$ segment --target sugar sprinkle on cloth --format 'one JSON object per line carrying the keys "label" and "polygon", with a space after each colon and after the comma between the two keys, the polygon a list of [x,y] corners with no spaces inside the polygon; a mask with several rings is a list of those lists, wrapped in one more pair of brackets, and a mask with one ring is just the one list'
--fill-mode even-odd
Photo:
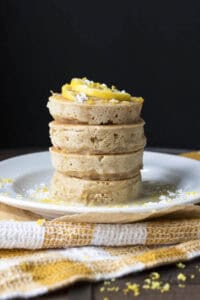
{"label": "sugar sprinkle on cloth", "polygon": [[[188,213],[182,218],[169,217],[164,219],[138,222],[130,224],[99,224],[75,223],[60,221],[47,221],[38,218],[30,213],[16,209],[9,208],[11,220],[6,219],[6,212],[8,207],[0,203],[0,299],[12,299],[16,297],[28,297],[40,295],[80,280],[105,280],[161,265],[182,261],[187,261],[200,255],[200,207],[194,204],[191,210],[192,214]],[[195,159],[199,158],[195,152]],[[195,210],[195,218],[193,213]]]}

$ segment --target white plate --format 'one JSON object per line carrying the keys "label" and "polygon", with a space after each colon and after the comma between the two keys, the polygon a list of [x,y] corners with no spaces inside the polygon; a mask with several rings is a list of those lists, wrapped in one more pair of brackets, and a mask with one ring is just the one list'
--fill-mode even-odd
{"label": "white plate", "polygon": [[[16,207],[34,212],[49,218],[72,214],[76,214],[88,212],[95,212],[104,214],[108,212],[113,214],[121,212],[136,213],[140,213],[154,211],[158,211],[178,205],[195,203],[200,202],[200,162],[194,160],[173,155],[150,152],[144,152],[144,168],[142,172],[143,186],[144,191],[142,198],[127,205],[103,207],[86,207],[79,205],[73,206],[62,203],[58,204],[43,203],[47,193],[41,196],[40,193],[34,196],[34,191],[37,190],[36,187],[40,187],[44,184],[48,186],[53,172],[48,151],[38,153],[28,154],[5,160],[0,163],[0,202]],[[14,181],[10,183],[5,178],[10,178]]]}

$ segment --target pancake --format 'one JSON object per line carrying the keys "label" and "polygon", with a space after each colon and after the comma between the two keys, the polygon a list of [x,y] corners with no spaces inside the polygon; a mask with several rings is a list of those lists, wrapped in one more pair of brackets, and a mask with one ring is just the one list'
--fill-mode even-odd
{"label": "pancake", "polygon": [[95,205],[114,205],[123,203],[127,203],[137,198],[140,192],[141,188],[141,178],[140,173],[134,177],[129,179],[110,181],[89,180],[66,176],[65,174],[56,171],[53,176],[50,188],[50,194],[53,199],[63,201],[67,204],[80,204],[88,206]]}
{"label": "pancake", "polygon": [[113,180],[131,178],[138,174],[142,167],[143,149],[135,152],[124,154],[96,155],[78,154],[68,153],[64,150],[60,150],[54,147],[50,148],[52,164],[55,170],[59,171],[63,173],[68,176],[73,176],[77,178],[93,179],[104,180]]}
{"label": "pancake", "polygon": [[64,150],[70,153],[77,153],[81,154],[85,153],[90,154],[104,154],[127,153],[134,152],[144,147],[146,143],[146,139],[144,135],[144,122],[141,118],[137,123],[133,124],[121,125],[88,125],[66,124],[58,121],[54,121],[49,124],[50,128],[50,136],[53,146]]}
{"label": "pancake", "polygon": [[102,99],[98,99],[92,100],[92,104],[84,103],[80,103],[73,101],[69,101],[60,94],[53,94],[49,99],[47,106],[51,115],[55,120],[60,121],[67,123],[76,123],[93,125],[114,124],[128,124],[133,123],[137,121],[140,115],[143,103],[142,101],[125,101],[111,100],[106,102]]}

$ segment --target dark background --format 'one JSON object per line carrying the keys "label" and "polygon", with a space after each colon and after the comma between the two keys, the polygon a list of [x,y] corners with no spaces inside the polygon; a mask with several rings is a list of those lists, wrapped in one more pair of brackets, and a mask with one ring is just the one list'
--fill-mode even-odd
{"label": "dark background", "polygon": [[48,123],[50,119],[46,106],[50,90],[59,91],[62,84],[74,77],[86,76],[90,79],[113,84],[134,94],[145,98],[143,113],[146,123],[146,133],[149,146],[196,148],[200,147],[200,11],[200,1],[192,1],[108,1],[24,0],[6,0],[0,2],[1,28],[1,93],[0,110],[1,114],[0,123],[1,129],[0,144],[1,148],[37,146],[48,146],[50,142],[48,136]]}

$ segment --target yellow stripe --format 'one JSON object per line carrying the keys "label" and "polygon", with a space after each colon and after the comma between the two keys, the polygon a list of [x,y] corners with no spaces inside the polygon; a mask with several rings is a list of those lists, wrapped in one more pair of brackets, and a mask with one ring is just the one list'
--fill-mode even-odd
{"label": "yellow stripe", "polygon": [[49,287],[54,286],[64,281],[67,283],[73,276],[75,276],[79,278],[87,278],[91,276],[92,275],[92,271],[83,263],[79,262],[75,262],[68,260],[64,260],[63,258],[63,260],[39,262],[36,264],[33,262],[24,263],[20,264],[19,268],[22,272],[27,274],[31,274],[33,281],[39,283],[40,285]]}
{"label": "yellow stripe", "polygon": [[93,238],[94,228],[95,228],[95,224],[73,223],[68,223],[46,222],[45,225],[45,236],[43,246],[43,248],[63,248],[69,246],[77,246],[90,245]]}
{"label": "yellow stripe", "polygon": [[198,238],[198,234],[200,231],[200,220],[196,219],[187,220],[175,221],[176,220],[165,221],[157,222],[159,221],[149,222],[147,224],[147,233],[146,244],[151,245],[173,244],[184,242],[191,240],[197,239]]}
{"label": "yellow stripe", "polygon": [[190,152],[179,154],[182,156],[194,159],[199,160],[200,160],[200,151],[193,151],[195,152]]}
{"label": "yellow stripe", "polygon": [[149,251],[148,252],[137,256],[137,260],[140,262],[144,263],[147,266],[155,265],[166,262],[173,262],[178,260],[179,259],[186,259],[187,257],[187,256],[184,250],[176,248],[177,247],[170,247],[168,248],[162,248],[156,249]]}
{"label": "yellow stripe", "polygon": [[[22,257],[26,255],[33,254],[37,251],[29,250],[17,250],[19,249],[3,250],[4,249],[0,250],[0,259],[14,258],[18,257]],[[39,252],[38,250],[37,252]]]}

